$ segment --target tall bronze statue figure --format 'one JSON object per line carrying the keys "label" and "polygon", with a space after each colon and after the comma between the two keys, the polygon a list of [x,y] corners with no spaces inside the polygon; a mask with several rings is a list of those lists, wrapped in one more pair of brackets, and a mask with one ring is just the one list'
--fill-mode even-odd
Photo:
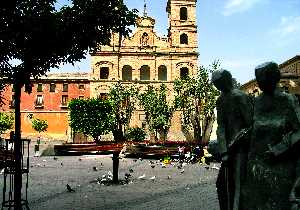
{"label": "tall bronze statue figure", "polygon": [[252,104],[248,95],[241,91],[233,88],[232,76],[229,71],[225,70],[213,72],[212,81],[216,88],[221,91],[221,94],[217,100],[217,121],[218,123],[217,134],[219,149],[222,159],[221,169],[220,169],[216,184],[217,186],[218,196],[221,210],[240,210],[240,194],[242,179],[245,175],[246,169],[245,169],[247,154],[247,134],[252,124]]}
{"label": "tall bronze statue figure", "polygon": [[300,118],[299,107],[294,96],[290,94],[283,92],[276,87],[280,79],[280,72],[276,63],[270,62],[258,66],[255,70],[256,80],[260,89],[262,90],[262,94],[254,99],[254,109],[253,126],[250,143],[247,168],[247,180],[242,190],[243,198],[243,209],[252,210],[290,210],[292,207],[291,203],[293,193],[290,192],[297,187],[296,174],[297,162],[299,150],[297,151],[300,134]]}

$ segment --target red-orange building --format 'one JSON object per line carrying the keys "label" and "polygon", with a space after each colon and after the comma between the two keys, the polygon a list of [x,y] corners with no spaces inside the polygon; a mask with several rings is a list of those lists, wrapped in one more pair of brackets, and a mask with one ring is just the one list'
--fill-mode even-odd
{"label": "red-orange building", "polygon": [[[66,141],[70,139],[71,133],[69,128],[67,104],[69,100],[76,98],[90,98],[90,82],[88,73],[62,73],[58,74],[49,74],[49,75],[33,81],[33,86],[31,95],[23,91],[21,97],[21,112],[22,136],[31,138],[39,136],[32,128],[32,117],[43,119],[48,121],[48,130],[42,135],[48,139],[53,139]],[[8,85],[3,93],[4,102],[5,104],[1,106],[2,111],[14,111],[14,96],[13,85]]]}

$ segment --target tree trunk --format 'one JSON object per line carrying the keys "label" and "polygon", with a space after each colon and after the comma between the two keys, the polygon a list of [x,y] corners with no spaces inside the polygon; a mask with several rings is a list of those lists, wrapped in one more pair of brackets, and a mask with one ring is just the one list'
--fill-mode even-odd
{"label": "tree trunk", "polygon": [[118,177],[119,161],[119,156],[120,152],[118,151],[114,151],[113,154],[113,159],[112,157],[113,163],[113,183],[118,183]]}
{"label": "tree trunk", "polygon": [[195,108],[194,119],[192,125],[193,123],[194,133],[194,141],[198,143],[196,144],[201,144],[201,146],[203,142],[201,142],[202,136],[201,125],[200,112],[199,108],[200,109],[198,104],[198,100],[196,100],[195,103]]}
{"label": "tree trunk", "polygon": [[21,202],[22,194],[22,172],[21,167],[22,167],[21,163],[22,155],[21,148],[22,144],[21,139],[21,114],[20,110],[21,96],[21,91],[22,85],[17,77],[16,80],[14,84],[15,86],[15,126],[14,147],[15,164],[14,185],[14,190],[15,210],[21,210],[22,208]]}
{"label": "tree trunk", "polygon": [[215,119],[215,115],[213,114],[212,116],[208,116],[204,118],[203,123],[203,132],[202,141],[205,145],[206,144],[209,142]]}
{"label": "tree trunk", "polygon": [[114,138],[115,142],[121,142],[119,141],[123,140],[123,131],[119,129],[116,129],[112,131],[113,133]]}
{"label": "tree trunk", "polygon": [[192,133],[191,132],[186,125],[182,124],[181,125],[181,130],[183,134],[188,142],[192,142],[194,138],[193,137]]}
{"label": "tree trunk", "polygon": [[159,140],[163,142],[164,145],[167,137],[168,131],[164,130],[160,130],[159,133],[159,138],[160,136]]}
{"label": "tree trunk", "polygon": [[151,131],[149,131],[150,138],[150,142],[153,143],[155,143],[157,141],[156,137],[155,132]]}

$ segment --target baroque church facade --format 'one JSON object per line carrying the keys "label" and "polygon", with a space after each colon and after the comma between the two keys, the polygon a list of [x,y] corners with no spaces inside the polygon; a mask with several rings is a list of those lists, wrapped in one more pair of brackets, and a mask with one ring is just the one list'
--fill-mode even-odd
{"label": "baroque church facade", "polygon": [[[197,0],[168,0],[166,7],[166,11],[168,14],[168,23],[169,25],[167,37],[159,37],[154,29],[155,24],[155,20],[147,15],[145,3],[143,15],[137,18],[136,25],[136,29],[130,38],[120,38],[118,34],[112,34],[111,42],[109,46],[101,46],[99,51],[91,54],[91,78],[90,89],[91,97],[98,97],[104,95],[109,92],[110,87],[117,82],[128,84],[134,83],[142,89],[149,85],[158,86],[163,83],[167,85],[171,99],[173,95],[173,81],[178,78],[188,75],[196,75],[198,66],[198,50],[197,35],[196,12],[196,6]],[[181,121],[180,112],[174,114],[168,138],[174,140],[182,140],[183,138],[181,131]],[[145,116],[142,110],[137,110],[134,114],[131,125],[142,127],[145,120]]]}
{"label": "baroque church facade", "polygon": [[[82,73],[66,73],[50,74],[33,81],[33,91],[30,95],[22,91],[21,104],[22,137],[27,137],[33,139],[39,135],[32,128],[32,117],[47,120],[49,126],[47,132],[42,134],[43,138],[51,140],[60,140],[72,142],[80,142],[85,140],[75,138],[69,126],[68,108],[67,103],[74,98],[89,98],[106,96],[112,86],[118,82],[125,84],[133,84],[137,86],[142,90],[148,85],[152,85],[157,87],[164,83],[168,87],[170,99],[174,98],[173,85],[173,81],[177,78],[187,75],[194,75],[197,71],[198,55],[197,36],[196,13],[196,6],[197,0],[168,0],[166,7],[169,25],[167,37],[159,37],[154,30],[155,20],[147,15],[145,6],[143,15],[137,18],[136,29],[132,35],[127,38],[119,37],[118,34],[112,34],[111,43],[107,46],[101,46],[99,51],[91,54],[91,68],[90,72]],[[169,140],[184,140],[185,138],[181,131],[181,119],[180,112],[175,112],[172,122],[168,137]],[[4,111],[9,112],[14,110],[14,90],[12,85],[5,87],[4,96],[6,103],[0,108]],[[145,115],[142,109],[137,109],[133,115],[130,126],[135,126],[142,127],[146,126],[145,119]],[[113,138],[109,135],[101,139]]]}

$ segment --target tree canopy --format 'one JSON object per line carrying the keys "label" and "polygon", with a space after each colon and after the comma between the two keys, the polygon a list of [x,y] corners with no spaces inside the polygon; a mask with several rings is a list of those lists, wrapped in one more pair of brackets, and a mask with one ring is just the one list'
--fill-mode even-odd
{"label": "tree canopy", "polygon": [[68,106],[70,111],[69,115],[70,119],[70,125],[74,132],[80,132],[91,137],[97,142],[100,135],[106,134],[111,131],[113,126],[115,117],[113,111],[113,105],[110,100],[106,100],[99,98],[95,98],[91,99],[74,99],[69,102]]}
{"label": "tree canopy", "polygon": [[174,111],[174,106],[172,102],[168,101],[167,102],[168,89],[165,84],[163,84],[158,88],[156,89],[152,86],[148,86],[147,90],[143,92],[139,95],[140,104],[144,109],[147,123],[149,126],[150,131],[154,131],[159,133],[162,138],[162,140],[166,140],[167,134],[171,125],[171,121]]}
{"label": "tree canopy", "polygon": [[194,134],[193,135],[195,140],[203,144],[208,142],[211,133],[212,125],[214,121],[214,109],[216,105],[216,100],[219,93],[210,81],[209,74],[216,70],[220,69],[220,63],[216,61],[207,68],[203,66],[199,67],[197,75],[194,77],[187,77],[180,79],[174,81],[175,99],[175,105],[177,109],[182,111],[182,124],[184,133],[188,133],[192,129]]}
{"label": "tree canopy", "polygon": [[126,26],[133,25],[136,17],[135,10],[131,11],[125,6],[122,0],[71,0],[69,6],[64,6],[59,10],[55,9],[56,0],[39,0],[35,1],[29,0],[23,0],[21,1],[14,0],[10,1],[0,1],[0,26],[1,30],[0,37],[0,73],[2,77],[7,77],[12,79],[21,77],[25,83],[32,77],[37,77],[46,73],[50,67],[57,67],[62,62],[69,63],[73,63],[85,57],[88,50],[96,50],[99,45],[109,43],[111,32],[119,32],[124,35],[128,34],[130,30]]}
{"label": "tree canopy", "polygon": [[135,110],[136,106],[138,91],[138,90],[135,86],[129,85],[125,85],[120,83],[116,83],[110,90],[108,97],[112,104],[113,108],[114,116],[115,116],[114,123],[112,130],[114,137],[116,141],[123,140],[124,136],[125,129],[127,129],[129,125],[134,109]]}
{"label": "tree canopy", "polygon": [[40,119],[36,118],[33,118],[32,123],[32,128],[39,133],[47,131],[48,127],[48,122],[45,120]]}

